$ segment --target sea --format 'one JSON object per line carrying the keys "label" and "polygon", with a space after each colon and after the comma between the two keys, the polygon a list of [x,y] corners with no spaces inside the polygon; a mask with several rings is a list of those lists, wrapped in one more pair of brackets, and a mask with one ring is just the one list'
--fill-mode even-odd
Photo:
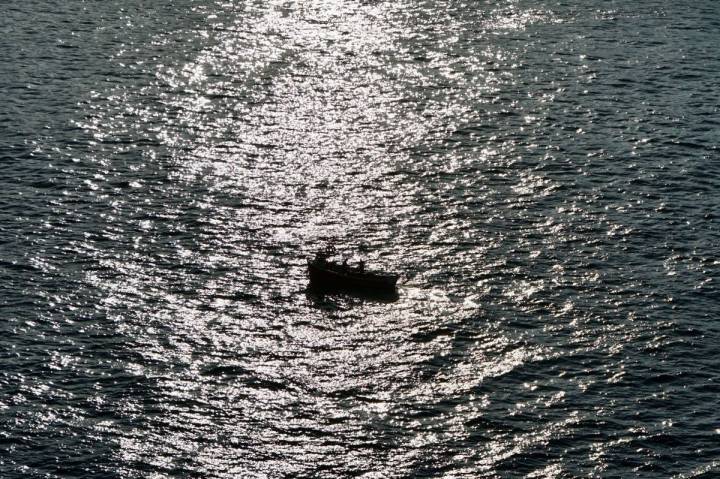
{"label": "sea", "polygon": [[[165,0],[65,0],[5,0],[0,18],[0,478],[715,478],[720,476],[720,6],[714,0]],[[351,263],[402,275],[396,298],[309,289],[307,259],[330,245]]]}

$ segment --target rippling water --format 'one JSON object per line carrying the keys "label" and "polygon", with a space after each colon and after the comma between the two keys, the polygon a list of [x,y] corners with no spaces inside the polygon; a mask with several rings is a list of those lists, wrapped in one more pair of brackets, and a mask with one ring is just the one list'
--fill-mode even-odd
{"label": "rippling water", "polygon": [[[719,178],[718,35],[720,12],[712,1],[578,2],[519,0],[494,2],[313,0],[296,2],[224,0],[66,2],[59,4],[31,0],[7,4],[0,25],[0,311],[0,477],[369,477],[714,477],[720,473]],[[327,241],[405,276],[395,302],[343,295],[316,295],[306,290],[305,259]]]}

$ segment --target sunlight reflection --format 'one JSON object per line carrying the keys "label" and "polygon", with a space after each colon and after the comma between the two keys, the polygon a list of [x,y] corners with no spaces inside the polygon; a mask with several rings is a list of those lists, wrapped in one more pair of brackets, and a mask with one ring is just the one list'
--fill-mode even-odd
{"label": "sunlight reflection", "polygon": [[[551,195],[558,186],[548,175],[497,173],[517,160],[516,141],[489,124],[498,112],[531,128],[543,119],[503,96],[503,86],[514,85],[522,54],[491,42],[471,43],[466,35],[504,35],[541,19],[541,13],[510,8],[470,12],[477,24],[466,31],[424,5],[318,0],[298,4],[225,2],[208,11],[199,6],[194,12],[206,19],[187,31],[170,32],[150,43],[159,50],[180,49],[176,57],[158,58],[149,83],[136,93],[119,87],[105,98],[110,108],[86,120],[86,126],[107,151],[107,178],[89,182],[88,188],[117,196],[107,223],[122,225],[108,234],[128,248],[98,253],[101,268],[86,275],[91,284],[107,293],[100,306],[116,312],[112,319],[129,338],[143,366],[128,368],[147,379],[148,405],[128,404],[144,411],[149,430],[171,432],[143,439],[123,437],[119,446],[128,461],[145,462],[160,470],[172,470],[176,456],[192,457],[194,471],[223,469],[237,475],[312,475],[311,466],[341,454],[360,465],[367,456],[363,434],[382,447],[388,430],[397,430],[399,447],[382,453],[407,468],[433,447],[472,436],[468,416],[479,420],[497,403],[483,388],[492,383],[522,377],[532,365],[556,356],[550,348],[513,338],[495,316],[490,324],[476,318],[497,291],[508,303],[528,301],[549,288],[549,281],[519,279],[499,284],[496,271],[519,267],[497,257],[504,240],[492,230],[504,220],[495,196],[500,183],[525,200]],[[411,273],[394,303],[337,295],[318,298],[306,292],[305,259],[318,245],[331,241],[360,254],[374,264]],[[502,439],[484,449],[501,457],[546,441],[548,434]],[[564,393],[537,389],[515,414],[562,403]],[[111,183],[128,169],[145,176],[136,183]],[[427,406],[439,403],[441,413],[424,417]],[[556,234],[566,226],[550,222],[542,226]],[[537,243],[532,250],[532,259],[544,259]],[[477,165],[488,166],[490,172],[479,176]],[[561,282],[565,272],[556,270],[553,277]]]}

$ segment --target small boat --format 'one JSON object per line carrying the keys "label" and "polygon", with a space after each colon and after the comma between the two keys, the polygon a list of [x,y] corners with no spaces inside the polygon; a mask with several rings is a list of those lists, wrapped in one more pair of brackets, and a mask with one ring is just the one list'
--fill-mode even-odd
{"label": "small boat", "polygon": [[388,273],[373,272],[365,270],[364,262],[360,262],[358,266],[348,266],[346,262],[340,263],[329,260],[332,253],[327,251],[322,251],[317,253],[314,259],[308,261],[308,272],[311,286],[322,289],[339,290],[354,290],[384,293],[395,292],[399,275]]}

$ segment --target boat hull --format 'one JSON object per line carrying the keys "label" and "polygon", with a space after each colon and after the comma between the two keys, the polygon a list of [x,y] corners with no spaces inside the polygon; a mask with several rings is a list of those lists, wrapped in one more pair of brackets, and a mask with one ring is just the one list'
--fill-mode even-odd
{"label": "boat hull", "polygon": [[333,290],[352,290],[384,292],[391,292],[395,291],[398,278],[397,275],[355,271],[345,267],[331,263],[319,264],[316,262],[312,261],[308,263],[308,272],[311,286],[322,289]]}

